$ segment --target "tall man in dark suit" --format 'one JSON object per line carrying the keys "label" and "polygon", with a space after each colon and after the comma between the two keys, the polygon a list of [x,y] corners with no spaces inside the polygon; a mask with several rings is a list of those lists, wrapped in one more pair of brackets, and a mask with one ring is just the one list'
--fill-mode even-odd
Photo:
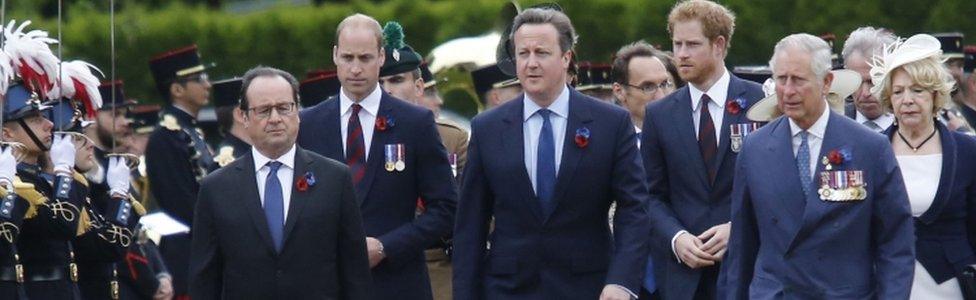
{"label": "tall man in dark suit", "polygon": [[777,105],[784,115],[751,134],[744,145],[739,158],[732,198],[732,234],[721,282],[728,284],[723,290],[727,299],[908,299],[913,280],[915,232],[904,184],[890,144],[884,137],[851,120],[828,109],[825,99],[832,81],[830,49],[826,42],[810,34],[793,34],[777,43],[770,63],[776,83]]}
{"label": "tall man in dark suit", "polygon": [[[455,299],[612,299],[636,299],[644,271],[647,235],[646,190],[633,126],[627,111],[567,88],[566,78],[576,36],[569,18],[560,11],[534,8],[523,11],[514,21],[512,38],[517,55],[517,75],[525,91],[522,95],[475,118],[472,124],[473,136],[469,146],[469,160],[463,176],[463,201],[459,203],[453,260]],[[614,201],[616,209],[612,233],[609,226],[608,211]],[[489,236],[490,222],[494,217],[494,231]]]}
{"label": "tall man in dark suit", "polygon": [[298,108],[298,82],[290,74],[273,68],[259,67],[247,72],[243,78],[243,94],[239,113],[253,146],[251,152],[210,175],[202,182],[194,218],[191,264],[191,298],[199,299],[368,299],[370,280],[362,224],[349,169],[339,162],[325,158],[296,146],[299,125]]}
{"label": "tall man in dark suit", "polygon": [[[301,116],[304,120],[299,131],[298,144],[324,156],[344,162],[350,167],[367,237],[366,242],[373,279],[375,299],[432,299],[431,289],[423,251],[449,235],[453,225],[457,194],[446,152],[440,141],[431,111],[388,95],[378,85],[379,71],[384,62],[382,33],[378,22],[368,16],[357,14],[348,17],[338,25],[333,57],[342,86],[339,95],[302,111]],[[418,197],[426,203],[426,212],[419,217],[415,215]]]}
{"label": "tall man in dark suit", "polygon": [[670,12],[668,25],[679,76],[689,84],[665,98],[647,106],[643,125],[641,150],[649,184],[652,231],[651,253],[656,259],[654,274],[662,299],[715,299],[716,285],[729,234],[729,200],[733,179],[733,171],[743,138],[759,124],[750,123],[745,114],[746,109],[764,96],[761,86],[732,75],[724,64],[734,30],[734,16],[727,8],[709,1],[693,0],[679,3]]}

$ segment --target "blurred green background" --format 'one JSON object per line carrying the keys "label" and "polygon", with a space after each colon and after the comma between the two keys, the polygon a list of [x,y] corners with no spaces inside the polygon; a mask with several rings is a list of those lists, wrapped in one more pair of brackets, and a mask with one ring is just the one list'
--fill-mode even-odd
{"label": "blurred green background", "polygon": [[[425,0],[354,1],[295,0],[291,1],[165,0],[118,0],[116,4],[116,76],[125,80],[127,95],[148,102],[162,101],[154,91],[147,64],[148,59],[159,52],[193,43],[198,44],[205,61],[216,63],[216,67],[210,71],[212,80],[235,76],[258,64],[282,68],[301,78],[309,70],[332,67],[331,50],[335,27],[344,16],[358,11],[370,15],[382,22],[398,20],[405,29],[407,42],[424,55],[438,45],[454,38],[480,35],[491,31],[506,0],[471,0],[459,1]],[[902,37],[921,32],[960,31],[976,39],[976,0],[886,0],[836,1],[814,0],[720,0],[737,14],[737,25],[728,62],[730,66],[744,64],[765,64],[776,41],[785,35],[796,32],[819,34],[830,32],[838,36],[835,50],[839,52],[846,35],[855,28],[866,25],[890,28]],[[605,61],[622,45],[642,39],[666,49],[670,48],[666,27],[666,15],[675,1],[647,0],[567,0],[558,2],[571,17],[580,36],[577,54],[580,60]],[[65,60],[80,59],[92,62],[108,74],[110,70],[109,0],[63,0],[61,33]],[[34,20],[32,27],[46,30],[58,37],[58,0],[7,0],[4,19]],[[522,8],[544,1],[519,1]],[[457,108],[469,115],[471,107]],[[465,104],[455,104],[448,98],[448,106]]]}

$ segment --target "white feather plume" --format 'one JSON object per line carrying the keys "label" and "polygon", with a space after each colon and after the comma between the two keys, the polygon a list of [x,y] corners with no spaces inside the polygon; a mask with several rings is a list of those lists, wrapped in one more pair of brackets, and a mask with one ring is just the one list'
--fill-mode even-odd
{"label": "white feather plume", "polygon": [[15,77],[15,72],[12,61],[9,55],[4,51],[0,51],[0,95],[5,95],[9,87],[10,83]]}
{"label": "white feather plume", "polygon": [[100,82],[98,78],[91,70],[95,70],[100,75],[104,78],[104,73],[92,64],[79,60],[62,62],[61,67],[61,76],[60,85],[56,82],[48,93],[52,99],[64,98],[75,99],[77,92],[73,81],[77,81],[83,85],[91,103],[96,110],[102,106],[102,100],[98,88]]}
{"label": "white feather plume", "polygon": [[59,60],[50,49],[49,45],[58,43],[58,41],[48,37],[48,32],[41,30],[32,30],[28,32],[24,32],[25,28],[32,22],[28,20],[24,22],[15,28],[16,21],[12,19],[4,29],[5,44],[3,50],[9,55],[14,67],[20,68],[25,64],[39,74],[46,76],[50,83],[54,83],[57,78],[57,70]]}

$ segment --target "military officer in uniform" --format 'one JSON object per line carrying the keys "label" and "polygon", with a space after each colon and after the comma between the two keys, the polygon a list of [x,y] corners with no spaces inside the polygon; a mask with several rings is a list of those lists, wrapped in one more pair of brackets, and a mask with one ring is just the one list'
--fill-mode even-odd
{"label": "military officer in uniform", "polygon": [[97,111],[94,126],[86,127],[85,131],[89,137],[95,144],[95,158],[99,161],[100,168],[96,169],[97,176],[91,178],[96,182],[100,183],[104,181],[104,170],[108,164],[107,153],[119,152],[126,146],[125,141],[131,134],[131,121],[127,118],[128,112],[134,101],[128,100],[123,91],[124,84],[122,80],[106,81],[97,87],[103,104]]}
{"label": "military officer in uniform", "polygon": [[515,76],[506,74],[499,68],[497,63],[472,71],[471,75],[475,90],[484,105],[486,110],[496,107],[516,98],[523,92],[519,81]]}
{"label": "military officer in uniform", "polygon": [[[197,114],[208,101],[211,85],[195,45],[165,52],[153,58],[149,63],[158,90],[169,104],[162,110],[160,125],[150,136],[146,150],[147,173],[151,190],[162,211],[184,224],[191,226],[193,211],[199,187],[199,181],[214,167],[212,151],[206,143],[201,130],[196,121]],[[178,234],[162,238],[160,249],[173,277],[176,296],[180,297],[187,293],[190,241],[190,234]]]}
{"label": "military officer in uniform", "polygon": [[237,118],[240,111],[238,107],[238,100],[241,93],[241,86],[242,82],[240,78],[232,78],[215,82],[213,85],[214,104],[221,133],[224,139],[220,144],[214,158],[216,163],[221,167],[225,166],[235,159],[244,155],[250,150],[250,144],[242,124]]}
{"label": "military officer in uniform", "polygon": [[578,76],[578,83],[575,89],[580,92],[611,104],[615,104],[615,100],[613,92],[613,82],[611,73],[612,68],[609,64],[603,63],[596,63],[587,61],[579,62]]}

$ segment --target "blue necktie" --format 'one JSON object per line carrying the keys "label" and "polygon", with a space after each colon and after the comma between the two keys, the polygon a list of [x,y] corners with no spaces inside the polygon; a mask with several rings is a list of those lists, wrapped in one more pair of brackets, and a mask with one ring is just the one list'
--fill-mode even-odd
{"label": "blue necktie", "polygon": [[554,209],[553,197],[556,174],[555,159],[555,146],[552,125],[550,121],[551,110],[542,109],[537,112],[543,119],[543,124],[539,136],[537,154],[536,179],[536,192],[542,207],[544,216],[548,216]]}
{"label": "blue necktie", "polygon": [[810,167],[809,163],[810,157],[810,151],[808,141],[808,131],[801,131],[799,134],[801,138],[801,143],[798,149],[797,154],[796,161],[802,187],[804,193],[804,197],[809,194],[812,182],[812,176],[810,172]]}
{"label": "blue necktie", "polygon": [[283,245],[283,236],[284,214],[282,187],[276,173],[283,163],[275,161],[272,161],[267,164],[270,170],[266,180],[265,187],[264,211],[273,243],[276,251],[280,253]]}

